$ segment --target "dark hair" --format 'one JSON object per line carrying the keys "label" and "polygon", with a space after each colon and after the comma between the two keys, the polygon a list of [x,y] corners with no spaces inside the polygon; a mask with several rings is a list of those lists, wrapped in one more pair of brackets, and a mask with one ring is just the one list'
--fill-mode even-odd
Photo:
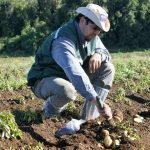
{"label": "dark hair", "polygon": [[75,18],[75,21],[79,23],[81,17],[84,17],[86,20],[87,25],[89,22],[93,24],[95,23],[92,21],[87,17],[82,14],[78,14]]}

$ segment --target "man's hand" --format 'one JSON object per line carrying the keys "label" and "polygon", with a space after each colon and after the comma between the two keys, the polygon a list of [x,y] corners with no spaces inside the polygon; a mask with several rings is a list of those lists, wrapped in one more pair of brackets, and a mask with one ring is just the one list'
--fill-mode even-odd
{"label": "man's hand", "polygon": [[108,119],[108,120],[112,119],[112,113],[111,109],[108,104],[104,103],[103,104],[103,108],[102,108],[95,103],[97,103],[96,99],[97,100],[96,96],[95,98],[93,98],[92,102],[96,104],[97,106],[98,112],[99,110],[100,115]]}
{"label": "man's hand", "polygon": [[112,119],[112,114],[111,109],[108,104],[106,104],[104,103],[103,107],[104,107],[101,111],[100,109],[100,113],[104,118],[105,116],[108,120]]}
{"label": "man's hand", "polygon": [[92,55],[89,61],[89,71],[90,73],[94,73],[98,70],[96,69],[99,69],[101,65],[101,54],[95,53],[96,54]]}

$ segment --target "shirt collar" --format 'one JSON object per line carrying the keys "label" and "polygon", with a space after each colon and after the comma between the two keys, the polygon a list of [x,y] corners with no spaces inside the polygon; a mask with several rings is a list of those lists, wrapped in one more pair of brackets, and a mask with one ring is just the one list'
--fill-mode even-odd
{"label": "shirt collar", "polygon": [[79,40],[79,41],[81,44],[85,44],[86,42],[83,34],[80,29],[79,25],[75,20],[75,25],[77,32]]}

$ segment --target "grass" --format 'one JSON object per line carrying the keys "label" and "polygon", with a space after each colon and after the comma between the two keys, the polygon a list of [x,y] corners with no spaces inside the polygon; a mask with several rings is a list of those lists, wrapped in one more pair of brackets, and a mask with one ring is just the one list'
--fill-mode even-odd
{"label": "grass", "polygon": [[31,65],[33,61],[33,58],[31,57],[18,57],[14,58],[10,57],[1,57],[0,60],[0,65],[1,63],[0,70],[0,90],[5,91],[9,91],[16,90],[20,88],[21,88],[26,85],[26,79],[27,73],[30,68]]}
{"label": "grass", "polygon": [[150,54],[150,49],[148,50],[144,50],[140,51],[136,52],[138,51],[133,52],[121,53],[122,52],[114,53],[111,54],[113,62],[116,64],[116,63],[121,62],[125,63],[130,61],[134,62],[135,61],[140,61],[141,59],[141,61],[145,60],[149,60],[150,62],[150,56],[149,58]]}
{"label": "grass", "polygon": [[[140,93],[147,92],[149,91],[150,79],[150,56],[150,50],[148,51],[139,52],[125,53],[120,53],[112,54],[113,60],[114,66],[115,64],[116,71],[114,83],[119,84],[121,89],[121,87],[124,87],[126,89],[122,89],[119,91],[124,93],[124,94],[120,95],[118,95],[120,100],[121,99],[125,93],[130,92],[129,91],[133,93],[137,92]],[[118,94],[118,91],[116,91],[116,94]]]}

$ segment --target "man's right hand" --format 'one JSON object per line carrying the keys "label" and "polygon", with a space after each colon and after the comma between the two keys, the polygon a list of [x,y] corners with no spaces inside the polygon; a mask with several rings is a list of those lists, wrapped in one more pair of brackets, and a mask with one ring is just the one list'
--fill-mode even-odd
{"label": "man's right hand", "polygon": [[108,119],[108,120],[112,119],[112,113],[111,109],[108,104],[104,103],[103,104],[103,108],[100,108],[100,106],[96,104],[97,102],[97,98],[95,98],[92,100],[93,104],[94,102],[96,106],[97,105],[97,108],[101,116],[102,116]]}
{"label": "man's right hand", "polygon": [[102,116],[107,118],[108,120],[112,119],[112,113],[111,109],[108,104],[103,103],[105,104],[103,104],[103,109],[99,111]]}

